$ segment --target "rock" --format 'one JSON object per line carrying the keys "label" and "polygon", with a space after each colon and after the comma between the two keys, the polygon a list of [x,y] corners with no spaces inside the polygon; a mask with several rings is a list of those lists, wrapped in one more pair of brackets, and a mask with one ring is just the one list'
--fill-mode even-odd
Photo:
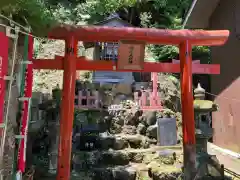
{"label": "rock", "polygon": [[147,134],[146,133],[146,129],[147,129],[145,125],[141,123],[139,123],[137,127],[137,133],[143,135]]}
{"label": "rock", "polygon": [[113,174],[113,179],[116,180],[136,180],[136,170],[132,168],[121,167],[118,167],[114,168],[112,172]]}
{"label": "rock", "polygon": [[158,111],[157,114],[157,118],[175,118],[176,117],[176,113],[170,109],[163,109],[162,111]]}
{"label": "rock", "polygon": [[179,178],[181,174],[181,168],[178,168],[174,166],[161,166],[161,164],[153,160],[148,164],[149,172],[149,173],[153,180],[175,180]]}
{"label": "rock", "polygon": [[139,123],[144,124],[142,125],[148,126],[146,122],[146,117],[143,115],[139,117]]}
{"label": "rock", "polygon": [[147,138],[143,138],[142,141],[141,145],[142,147],[142,148],[146,149],[150,147],[150,144]]}
{"label": "rock", "polygon": [[113,123],[111,127],[111,128],[110,132],[114,134],[117,134],[122,132],[123,127],[120,125],[116,123]]}
{"label": "rock", "polygon": [[108,149],[113,147],[114,146],[115,138],[115,137],[107,132],[103,132],[105,133],[99,133],[99,140],[100,148],[103,149]]}
{"label": "rock", "polygon": [[159,126],[155,125],[152,125],[148,127],[146,131],[146,135],[147,137],[157,139],[157,127]]}
{"label": "rock", "polygon": [[180,173],[166,173],[162,172],[164,173],[159,173],[154,171],[152,174],[152,179],[155,180],[174,180],[178,179],[178,177],[182,174]]}
{"label": "rock", "polygon": [[127,116],[126,114],[124,123],[125,125],[129,125],[136,126],[138,124],[139,118],[138,120],[139,117],[135,114],[131,113],[127,114],[126,112]]}
{"label": "rock", "polygon": [[154,161],[153,160],[157,157],[155,153],[153,152],[146,152],[148,153],[144,154],[143,161],[141,161],[145,164],[148,164],[148,166],[153,162],[157,163],[157,166],[160,164]]}
{"label": "rock", "polygon": [[182,114],[179,112],[178,111],[175,115],[177,123],[178,121],[178,126],[181,126],[182,124]]}
{"label": "rock", "polygon": [[148,111],[148,113],[147,111],[145,115],[146,119],[146,122],[148,126],[150,126],[156,124],[157,119],[156,116],[156,111]]}
{"label": "rock", "polygon": [[100,153],[97,151],[93,151],[89,152],[85,151],[82,151],[78,152],[79,153],[73,155],[73,167],[75,171],[79,171],[79,169],[83,170],[87,169],[91,167],[95,167],[98,166],[99,160],[101,157],[101,153]]}
{"label": "rock", "polygon": [[129,145],[128,144],[127,140],[120,137],[116,137],[115,140],[113,149],[116,150],[120,150],[125,148]]}
{"label": "rock", "polygon": [[130,160],[131,162],[138,163],[142,163],[144,155],[140,152],[130,152],[129,154]]}
{"label": "rock", "polygon": [[131,167],[119,166],[115,167],[108,167],[94,168],[93,171],[94,172],[93,175],[92,180],[136,180],[136,170]]}
{"label": "rock", "polygon": [[113,180],[113,178],[112,169],[110,168],[95,168],[94,167],[93,172],[92,180]]}
{"label": "rock", "polygon": [[[127,152],[123,152],[119,151],[107,150],[109,151],[93,151],[89,152],[85,151],[77,152],[79,153],[74,154],[73,159],[74,167],[80,168],[81,169],[98,168],[104,166],[109,166],[128,165],[130,161],[130,158]],[[76,171],[79,171],[79,169],[76,169]]]}
{"label": "rock", "polygon": [[123,127],[122,133],[126,134],[133,135],[137,133],[136,128],[135,126],[126,125],[124,126]]}
{"label": "rock", "polygon": [[170,151],[166,150],[162,150],[164,151],[159,151],[158,154],[158,158],[161,163],[167,165],[173,165],[175,163],[176,159],[176,153],[169,150]]}
{"label": "rock", "polygon": [[113,119],[114,123],[115,123],[122,126],[124,125],[124,117],[114,117]]}
{"label": "rock", "polygon": [[152,145],[156,145],[157,144],[157,140],[155,139],[146,138],[147,142],[151,145],[152,143]]}
{"label": "rock", "polygon": [[106,165],[125,165],[129,164],[130,159],[127,153],[123,152],[115,151],[107,151],[102,153],[100,163]]}
{"label": "rock", "polygon": [[131,148],[137,149],[135,148],[141,148],[142,140],[141,136],[137,135],[133,136],[126,136],[126,138]]}

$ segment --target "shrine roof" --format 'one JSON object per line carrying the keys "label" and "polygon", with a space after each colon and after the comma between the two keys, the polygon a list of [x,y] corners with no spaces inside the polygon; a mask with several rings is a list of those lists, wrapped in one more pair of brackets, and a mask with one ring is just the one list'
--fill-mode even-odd
{"label": "shrine roof", "polygon": [[87,42],[117,42],[120,40],[130,40],[143,41],[150,44],[166,44],[177,45],[186,40],[190,40],[193,45],[204,45],[208,46],[215,45],[221,45],[225,43],[228,38],[229,34],[229,30],[214,30],[210,31],[198,30],[167,30],[150,28],[119,27],[97,26],[80,26],[61,24],[60,25],[53,27],[49,33],[49,38],[56,39],[61,39],[63,40],[70,36],[74,36],[77,40]]}

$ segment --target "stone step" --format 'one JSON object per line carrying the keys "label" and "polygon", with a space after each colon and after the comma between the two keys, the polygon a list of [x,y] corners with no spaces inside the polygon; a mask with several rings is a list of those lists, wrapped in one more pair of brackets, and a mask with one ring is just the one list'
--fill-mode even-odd
{"label": "stone step", "polygon": [[147,163],[151,162],[151,160],[155,160],[158,159],[158,161],[163,163],[166,164],[172,164],[177,160],[175,159],[180,159],[181,153],[182,155],[182,151],[179,147],[179,149],[163,149],[163,147],[155,146],[147,149],[135,149],[129,148],[122,150],[117,150],[93,151],[87,152],[89,151],[82,151],[75,153],[73,159],[74,169],[86,169],[94,167],[97,167],[105,165],[127,165],[131,162],[138,163],[146,162]]}
{"label": "stone step", "polygon": [[80,137],[80,139],[79,144],[75,146],[77,147],[74,149],[83,150],[106,150],[110,149],[119,150],[127,148],[135,148],[133,149],[145,148],[145,149],[150,147],[150,145],[155,145],[157,144],[157,140],[148,138],[144,136],[140,135],[127,135],[121,134],[113,135],[106,133],[100,133],[100,135],[98,136],[92,136]]}
{"label": "stone step", "polygon": [[82,151],[81,152],[75,153],[73,159],[74,169],[87,169],[91,167],[96,167],[100,165],[125,165],[129,164],[130,160],[129,156],[128,156],[127,152],[115,151],[89,151],[91,152],[84,151],[86,152]]}
{"label": "stone step", "polygon": [[[75,174],[75,178],[70,179],[73,180],[78,180],[79,177],[84,180],[137,180],[145,180],[143,179],[150,180],[175,180],[181,177],[182,173],[180,168],[176,167],[176,165],[166,165],[156,164],[156,162],[151,162],[151,163],[147,165],[142,163],[130,163],[129,165],[121,166],[103,166],[90,169],[88,172],[79,172]],[[85,179],[82,177],[86,177],[86,178]],[[87,174],[88,178],[86,175]]]}
{"label": "stone step", "polygon": [[136,180],[136,173],[137,175],[136,169],[133,168],[129,165],[125,166],[121,166],[109,167],[105,167],[93,168],[93,175],[92,180]]}
{"label": "stone step", "polygon": [[[77,148],[75,149],[82,150],[89,150],[87,151],[94,150],[109,150],[107,149],[121,150],[127,148],[139,149],[141,148],[146,149],[153,145],[157,145],[157,141],[156,139],[152,139],[142,135],[136,134],[138,135],[134,135],[118,134],[113,135],[106,133],[102,133],[98,136],[100,137],[93,136],[80,139],[78,147],[81,145],[81,148]],[[174,147],[180,147],[180,145],[175,145],[177,146],[171,146]]]}

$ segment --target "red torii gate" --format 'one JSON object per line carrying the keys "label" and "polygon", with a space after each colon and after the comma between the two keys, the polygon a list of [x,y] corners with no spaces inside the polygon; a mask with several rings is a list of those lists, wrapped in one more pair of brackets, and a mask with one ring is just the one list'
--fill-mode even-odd
{"label": "red torii gate", "polygon": [[193,105],[192,84],[192,73],[213,74],[220,74],[220,66],[216,65],[192,64],[192,58],[191,54],[192,50],[192,46],[201,45],[207,46],[218,45],[223,45],[227,40],[230,32],[226,30],[214,31],[207,31],[199,30],[195,31],[187,30],[165,30],[141,28],[122,28],[87,26],[81,26],[81,27],[66,25],[61,25],[52,29],[49,34],[49,37],[55,39],[65,40],[66,44],[66,51],[64,57],[56,57],[55,60],[44,59],[38,60],[33,60],[33,65],[34,69],[55,69],[64,70],[64,74],[60,128],[60,139],[58,155],[58,167],[57,180],[68,180],[70,177],[70,163],[71,157],[72,135],[74,104],[75,90],[76,70],[115,71],[114,62],[98,61],[89,61],[84,57],[77,57],[77,47],[78,41],[91,42],[116,42],[124,40],[140,41],[145,43],[154,44],[163,44],[178,45],[180,50],[180,64],[164,63],[150,63],[144,62],[142,70],[122,70],[120,71],[158,72],[181,73],[181,89],[183,128],[184,167],[185,179],[190,180],[194,178],[196,172],[195,141],[195,129]]}

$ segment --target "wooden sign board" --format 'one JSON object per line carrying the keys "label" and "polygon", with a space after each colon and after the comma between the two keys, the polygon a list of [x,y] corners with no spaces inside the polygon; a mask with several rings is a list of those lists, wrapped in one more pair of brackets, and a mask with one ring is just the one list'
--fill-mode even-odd
{"label": "wooden sign board", "polygon": [[144,42],[130,41],[120,41],[119,43],[118,54],[117,69],[120,70],[143,70],[144,66],[145,45],[145,43]]}

